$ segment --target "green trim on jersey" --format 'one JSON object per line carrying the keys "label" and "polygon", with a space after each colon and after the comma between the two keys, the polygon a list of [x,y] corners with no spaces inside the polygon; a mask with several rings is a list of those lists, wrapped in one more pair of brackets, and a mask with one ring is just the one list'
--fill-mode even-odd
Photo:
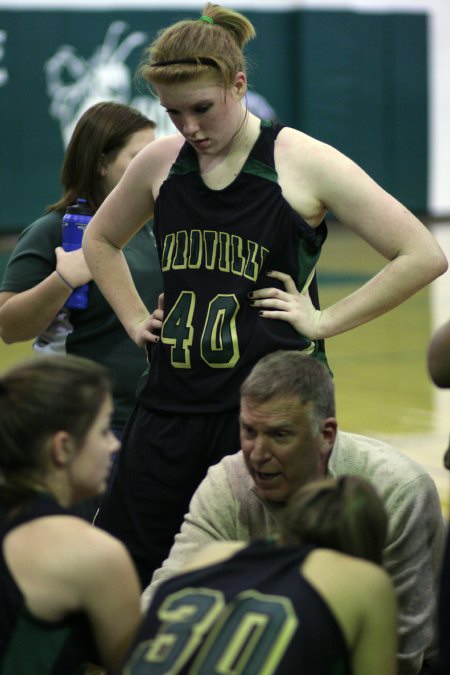
{"label": "green trim on jersey", "polygon": [[252,157],[249,157],[243,166],[242,173],[245,173],[259,177],[278,184],[278,175],[275,169],[274,169],[262,162]]}
{"label": "green trim on jersey", "polygon": [[65,625],[56,628],[54,624],[41,621],[34,617],[24,608],[18,618],[14,629],[14,633],[8,647],[1,669],[2,675],[36,675],[36,673],[52,673],[54,664],[59,657],[64,644],[69,634],[69,628]]}
{"label": "green trim on jersey", "polygon": [[[275,169],[260,161],[250,156],[243,165],[241,172],[259,177],[278,184],[278,175]],[[169,176],[183,176],[193,172],[198,172],[199,168],[197,158],[195,157],[189,157],[173,164],[169,172]]]}

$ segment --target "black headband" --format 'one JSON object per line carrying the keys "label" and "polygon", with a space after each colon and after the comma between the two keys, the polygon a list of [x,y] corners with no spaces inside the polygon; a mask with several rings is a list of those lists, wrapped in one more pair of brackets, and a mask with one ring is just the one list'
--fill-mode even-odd
{"label": "black headband", "polygon": [[212,66],[218,68],[217,62],[213,59],[206,57],[195,57],[193,58],[185,58],[163,61],[156,62],[151,64],[150,63],[151,67],[162,67],[172,65],[180,64],[205,65]]}

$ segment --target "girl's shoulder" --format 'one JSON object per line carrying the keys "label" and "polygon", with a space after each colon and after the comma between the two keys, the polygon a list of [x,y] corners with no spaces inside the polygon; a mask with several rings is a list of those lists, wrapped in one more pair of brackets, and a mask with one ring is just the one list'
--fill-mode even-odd
{"label": "girl's shoulder", "polygon": [[355,607],[360,602],[365,605],[370,604],[370,598],[376,598],[380,593],[390,595],[393,591],[391,579],[385,570],[380,566],[370,561],[345,554],[331,549],[317,548],[310,553],[302,567],[302,573],[313,586],[328,598],[343,599],[350,597],[354,598]]}
{"label": "girl's shoulder", "polygon": [[156,160],[160,162],[168,162],[173,163],[186,140],[184,138],[181,134],[177,133],[156,139],[156,140],[146,146],[138,155],[145,161],[153,162]]}
{"label": "girl's shoulder", "polygon": [[160,185],[166,178],[184,143],[184,138],[179,134],[175,134],[157,139],[143,148],[133,160],[126,173],[130,177],[131,183],[142,186],[146,189],[150,187],[155,199],[158,193]]}
{"label": "girl's shoulder", "polygon": [[275,146],[277,155],[281,158],[285,155],[290,158],[291,156],[298,163],[310,163],[318,160],[321,161],[329,154],[338,154],[335,148],[324,142],[297,129],[290,127],[283,127],[280,131],[277,137]]}
{"label": "girl's shoulder", "polygon": [[[81,590],[88,579],[90,585],[124,562],[128,565],[128,557],[122,543],[105,532],[76,516],[63,514],[42,517],[23,524],[14,529],[5,537],[4,544],[5,561],[30,610],[38,617],[45,620],[58,620],[69,611],[77,611],[80,607]],[[30,558],[33,562],[30,566]]]}
{"label": "girl's shoulder", "polygon": [[[108,547],[111,538],[102,531],[95,528],[88,522],[80,518],[69,514],[62,513],[53,515],[44,515],[19,525],[7,534],[4,541],[5,558],[12,568],[18,571],[19,577],[22,569],[26,577],[28,572],[32,575],[37,570],[45,576],[47,573],[55,578],[61,575],[70,575],[73,568],[75,574],[80,568],[80,563],[85,564],[90,563]],[[32,553],[34,564],[28,568],[27,561]]]}
{"label": "girl's shoulder", "polygon": [[307,558],[300,572],[326,603],[341,629],[348,646],[355,645],[362,631],[370,633],[374,626],[383,626],[383,639],[388,640],[395,632],[394,627],[396,620],[397,605],[395,591],[391,580],[383,568],[369,561],[326,549],[315,549]]}

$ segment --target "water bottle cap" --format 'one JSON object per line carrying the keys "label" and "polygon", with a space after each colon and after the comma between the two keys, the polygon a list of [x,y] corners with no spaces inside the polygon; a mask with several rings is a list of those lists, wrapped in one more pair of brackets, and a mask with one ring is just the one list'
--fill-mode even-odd
{"label": "water bottle cap", "polygon": [[77,214],[87,216],[93,216],[93,211],[87,204],[87,199],[83,198],[77,198],[76,203],[68,206],[65,213],[72,214]]}

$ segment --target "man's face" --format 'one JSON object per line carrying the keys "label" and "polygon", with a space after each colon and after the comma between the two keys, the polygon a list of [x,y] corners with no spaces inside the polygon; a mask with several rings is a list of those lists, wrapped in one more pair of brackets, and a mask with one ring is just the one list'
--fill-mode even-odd
{"label": "man's face", "polygon": [[274,502],[284,502],[299,487],[307,482],[325,474],[327,460],[335,439],[336,429],[336,418],[327,418],[322,421],[320,430],[316,432],[312,430],[308,415],[308,408],[295,397],[275,397],[263,403],[256,403],[248,398],[241,399],[240,429],[241,445],[247,468],[254,482],[256,492],[261,498]]}

